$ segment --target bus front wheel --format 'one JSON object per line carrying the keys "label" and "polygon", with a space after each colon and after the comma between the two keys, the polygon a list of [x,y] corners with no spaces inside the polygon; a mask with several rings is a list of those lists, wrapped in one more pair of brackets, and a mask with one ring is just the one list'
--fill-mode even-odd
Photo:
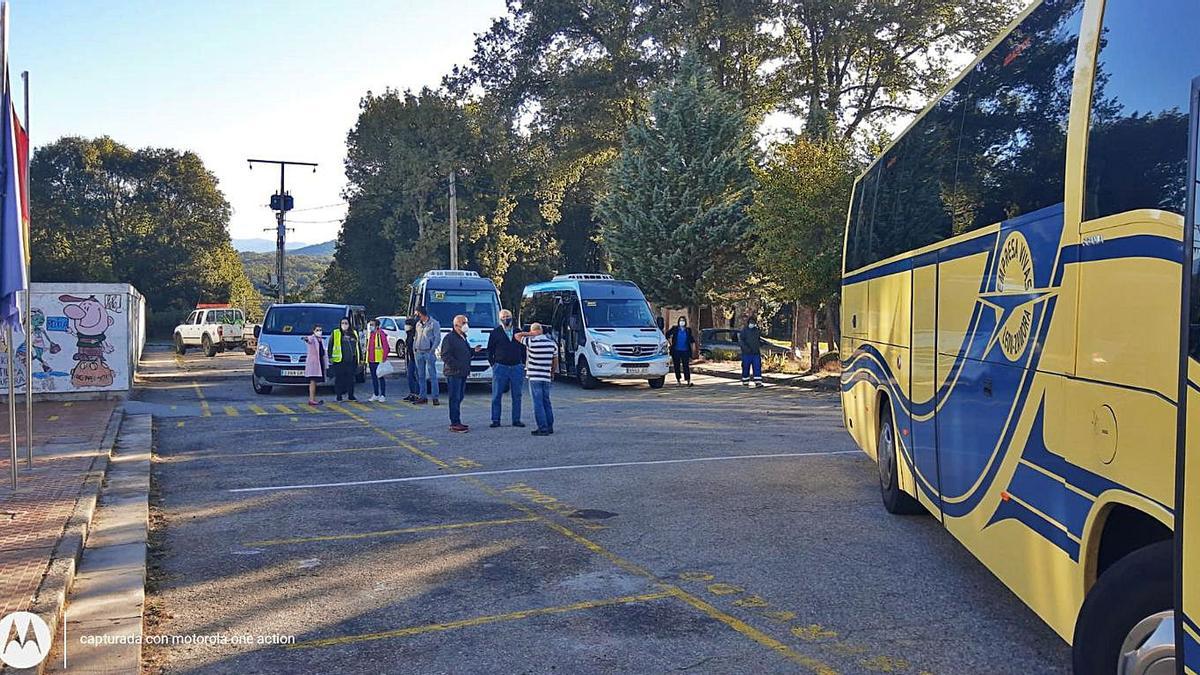
{"label": "bus front wheel", "polygon": [[898,484],[898,451],[895,430],[890,411],[886,407],[881,414],[879,439],[877,445],[877,463],[883,504],[889,513],[901,515],[909,515],[921,513],[923,509],[917,500],[903,491]]}
{"label": "bus front wheel", "polygon": [[582,388],[590,390],[595,388],[600,382],[592,375],[586,358],[581,358],[578,367],[578,377]]}
{"label": "bus front wheel", "polygon": [[1170,668],[1165,672],[1174,672],[1174,630],[1171,610],[1173,605],[1173,541],[1166,540],[1138,549],[1115,562],[1102,574],[1085,598],[1075,628],[1073,643],[1073,672],[1106,675],[1129,673],[1158,672],[1158,668]]}

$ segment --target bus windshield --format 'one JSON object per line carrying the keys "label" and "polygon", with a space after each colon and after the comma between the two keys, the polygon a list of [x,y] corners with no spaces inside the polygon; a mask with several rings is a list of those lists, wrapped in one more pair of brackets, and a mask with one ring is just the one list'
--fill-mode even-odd
{"label": "bus windshield", "polygon": [[283,334],[310,335],[315,324],[322,326],[326,335],[330,334],[334,328],[338,327],[342,318],[346,317],[346,309],[337,307],[295,306],[289,307],[274,307],[270,308],[264,320],[262,332],[266,334]]}
{"label": "bus windshield", "polygon": [[443,329],[450,329],[453,325],[454,316],[461,314],[466,316],[470,324],[479,328],[492,328],[499,324],[499,302],[496,292],[489,290],[448,290],[427,289],[425,302],[429,315],[435,318]]}
{"label": "bus windshield", "polygon": [[584,298],[582,302],[586,325],[591,328],[655,328],[655,322],[645,299],[620,298],[588,299]]}

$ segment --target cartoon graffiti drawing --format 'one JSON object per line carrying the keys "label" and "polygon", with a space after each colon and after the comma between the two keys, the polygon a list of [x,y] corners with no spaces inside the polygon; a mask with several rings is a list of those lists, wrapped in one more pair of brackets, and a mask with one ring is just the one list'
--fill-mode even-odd
{"label": "cartoon graffiti drawing", "polygon": [[6,336],[0,332],[0,387],[7,388],[10,374],[14,377],[13,385],[15,389],[19,389],[24,387],[28,379],[26,375],[23,362],[14,355],[13,360],[16,362],[12,364],[8,363],[7,352],[8,347]]}
{"label": "cartoon graffiti drawing", "polygon": [[109,315],[109,310],[93,295],[84,298],[70,295],[59,295],[59,302],[72,303],[64,305],[63,312],[70,321],[68,332],[76,337],[76,352],[72,357],[76,364],[71,371],[71,384],[76,387],[106,387],[113,385],[115,373],[105,361],[105,354],[114,352],[114,347],[107,342],[106,330],[114,324],[114,318]]}
{"label": "cartoon graffiti drawing", "polygon": [[[53,377],[63,377],[69,374],[56,370],[46,361],[46,351],[51,355],[61,352],[61,346],[54,342],[47,331],[47,321],[44,311],[40,309],[31,309],[32,330],[32,359],[35,364],[40,365],[40,372],[34,371],[33,378],[44,380],[43,388],[47,390],[55,390]],[[17,348],[16,361],[23,366],[26,359],[25,352],[28,347],[28,340]]]}

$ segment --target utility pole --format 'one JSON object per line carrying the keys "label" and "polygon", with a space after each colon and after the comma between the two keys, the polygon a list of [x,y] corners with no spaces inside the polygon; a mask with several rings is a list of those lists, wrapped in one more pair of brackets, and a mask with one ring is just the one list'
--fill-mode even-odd
{"label": "utility pole", "polygon": [[456,199],[456,180],[455,171],[452,169],[450,173],[449,193],[450,215],[450,270],[458,270],[458,229]]}
{"label": "utility pole", "polygon": [[294,205],[294,199],[285,191],[285,170],[288,165],[307,166],[313,167],[313,173],[316,172],[317,163],[276,160],[248,159],[247,162],[252,170],[254,163],[275,164],[280,167],[280,185],[278,194],[271,196],[271,208],[276,211],[277,222],[276,233],[277,256],[276,265],[277,289],[277,301],[284,304],[286,295],[285,276],[285,251],[286,231],[285,216],[287,211],[292,209]]}

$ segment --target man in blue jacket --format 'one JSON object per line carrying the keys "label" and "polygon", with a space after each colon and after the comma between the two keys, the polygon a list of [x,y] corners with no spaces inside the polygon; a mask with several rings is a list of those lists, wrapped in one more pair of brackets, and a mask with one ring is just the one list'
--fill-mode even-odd
{"label": "man in blue jacket", "polygon": [[501,427],[502,401],[506,389],[511,390],[512,410],[512,426],[517,427],[525,427],[521,420],[521,403],[525,374],[524,362],[525,358],[525,346],[514,339],[513,317],[511,311],[504,309],[499,313],[500,323],[491,333],[487,347],[487,356],[492,369],[491,428]]}

